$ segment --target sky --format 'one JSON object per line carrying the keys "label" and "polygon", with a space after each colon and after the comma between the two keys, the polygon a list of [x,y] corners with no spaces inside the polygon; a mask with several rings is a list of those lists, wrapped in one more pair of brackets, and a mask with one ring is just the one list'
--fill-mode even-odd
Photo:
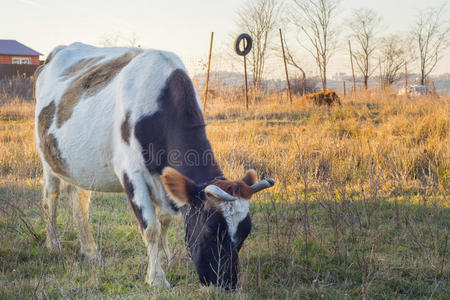
{"label": "sky", "polygon": [[[142,47],[168,50],[176,53],[189,65],[194,64],[200,60],[204,61],[208,54],[210,34],[213,30],[215,34],[213,56],[219,64],[216,54],[227,52],[232,46],[231,34],[236,31],[236,13],[243,4],[244,0],[192,0],[186,1],[162,0],[70,0],[0,0],[0,6],[3,10],[0,20],[0,39],[14,39],[46,55],[57,45],[79,42],[98,45],[105,37],[119,34],[125,37],[131,37],[134,33]],[[353,9],[365,7],[373,9],[383,17],[384,33],[400,33],[408,31],[419,11],[425,8],[442,4],[442,0],[379,0],[375,1],[363,0],[342,0],[339,16],[340,23],[348,17]],[[344,46],[330,62],[329,73],[344,72],[349,73],[349,65],[344,58]],[[450,50],[445,56],[434,73],[437,74],[450,72]],[[450,9],[448,9],[444,18],[450,19]],[[309,61],[309,67],[314,73],[314,64]]]}

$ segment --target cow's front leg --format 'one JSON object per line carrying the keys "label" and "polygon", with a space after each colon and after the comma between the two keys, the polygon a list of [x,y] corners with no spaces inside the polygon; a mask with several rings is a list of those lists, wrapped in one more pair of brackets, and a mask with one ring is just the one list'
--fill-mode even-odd
{"label": "cow's front leg", "polygon": [[172,219],[172,215],[170,214],[161,214],[160,213],[159,218],[161,225],[161,232],[160,237],[161,249],[169,264],[170,264],[170,259],[171,257],[169,248],[168,243],[168,230]]}
{"label": "cow's front leg", "polygon": [[146,282],[152,286],[163,286],[170,287],[164,272],[161,267],[158,256],[160,243],[161,225],[155,213],[155,210],[150,197],[148,189],[143,177],[137,173],[125,173],[123,175],[123,184],[127,197],[139,223],[143,239],[147,249],[148,259],[148,265],[146,277]]}

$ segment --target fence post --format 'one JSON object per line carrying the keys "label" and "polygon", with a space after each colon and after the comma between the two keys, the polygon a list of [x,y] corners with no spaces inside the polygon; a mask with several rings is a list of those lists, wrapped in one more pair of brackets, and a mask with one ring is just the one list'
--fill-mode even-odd
{"label": "fence post", "polygon": [[432,93],[434,97],[438,97],[436,88],[435,83],[436,82],[432,81]]}
{"label": "fence post", "polygon": [[[237,54],[244,57],[244,84],[245,90],[246,104],[246,108],[248,111],[248,91],[247,76],[246,59],[246,55],[251,51],[252,45],[252,39],[249,34],[243,33],[237,37],[234,44],[234,48],[236,53]],[[243,50],[241,50],[239,45],[242,40],[243,42]]]}
{"label": "fence post", "polygon": [[[244,86],[245,90],[246,106],[247,111],[249,107],[248,102],[248,94],[247,79],[247,75],[246,60],[246,56],[244,56]],[[244,39],[244,49],[245,47],[245,43],[246,43]]]}
{"label": "fence post", "polygon": [[344,98],[346,95],[346,84],[344,79],[343,81],[343,86]]}
{"label": "fence post", "polygon": [[212,50],[213,42],[214,32],[211,32],[210,46],[209,51],[208,62],[206,79],[204,95],[203,110],[206,115],[206,107],[208,92],[209,79],[210,69],[210,65]]}
{"label": "fence post", "polygon": [[383,78],[382,73],[381,58],[380,56],[379,59],[379,68],[380,84],[380,88],[382,91],[384,96],[384,90],[385,92]]}
{"label": "fence post", "polygon": [[407,67],[407,63],[405,60],[405,87],[404,85],[405,92],[404,90],[405,94],[406,99],[408,96],[408,74]]}
{"label": "fence post", "polygon": [[348,43],[349,47],[350,59],[351,60],[352,76],[353,83],[352,90],[352,95],[354,98],[356,91],[355,74],[354,71],[353,58],[351,46],[351,43],[349,39]]}
{"label": "fence post", "polygon": [[283,41],[281,27],[279,30],[281,44],[283,57],[285,72],[285,73],[287,84],[288,95],[290,104],[292,104],[292,99],[291,95],[290,84],[288,75],[288,71],[287,66],[285,54],[284,45]]}

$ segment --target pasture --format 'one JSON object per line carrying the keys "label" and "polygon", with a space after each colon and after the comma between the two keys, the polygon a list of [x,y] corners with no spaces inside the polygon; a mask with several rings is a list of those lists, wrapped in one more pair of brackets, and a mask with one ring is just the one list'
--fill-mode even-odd
{"label": "pasture", "polygon": [[449,247],[450,205],[449,199],[450,165],[450,102],[448,98],[394,99],[380,95],[360,94],[355,99],[343,98],[341,107],[316,107],[297,99],[300,104],[281,104],[267,96],[248,110],[235,100],[213,99],[207,106],[207,132],[218,161],[227,177],[237,179],[247,168],[254,168],[260,176],[270,176],[277,180],[275,187],[254,196],[250,208],[254,228],[241,250],[239,289],[233,293],[201,287],[185,248],[183,224],[180,217],[170,228],[169,239],[172,256],[163,265],[172,288],[150,290],[144,282],[146,267],[146,253],[133,213],[124,195],[94,193],[90,211],[91,228],[101,256],[100,261],[90,262],[79,255],[79,244],[73,222],[71,206],[64,193],[59,203],[58,229],[63,250],[58,253],[49,253],[42,244],[45,238],[44,225],[40,215],[42,172],[34,141],[33,103],[19,100],[4,100],[0,107],[0,298],[121,298],[144,299],[151,296],[157,299],[392,299],[448,299],[450,291]]}

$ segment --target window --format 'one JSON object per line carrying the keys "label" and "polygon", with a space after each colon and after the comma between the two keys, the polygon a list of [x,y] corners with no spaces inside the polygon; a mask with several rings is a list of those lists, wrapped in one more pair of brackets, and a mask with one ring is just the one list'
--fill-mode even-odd
{"label": "window", "polygon": [[12,63],[15,64],[31,64],[31,60],[30,58],[18,57],[13,57],[12,59]]}

